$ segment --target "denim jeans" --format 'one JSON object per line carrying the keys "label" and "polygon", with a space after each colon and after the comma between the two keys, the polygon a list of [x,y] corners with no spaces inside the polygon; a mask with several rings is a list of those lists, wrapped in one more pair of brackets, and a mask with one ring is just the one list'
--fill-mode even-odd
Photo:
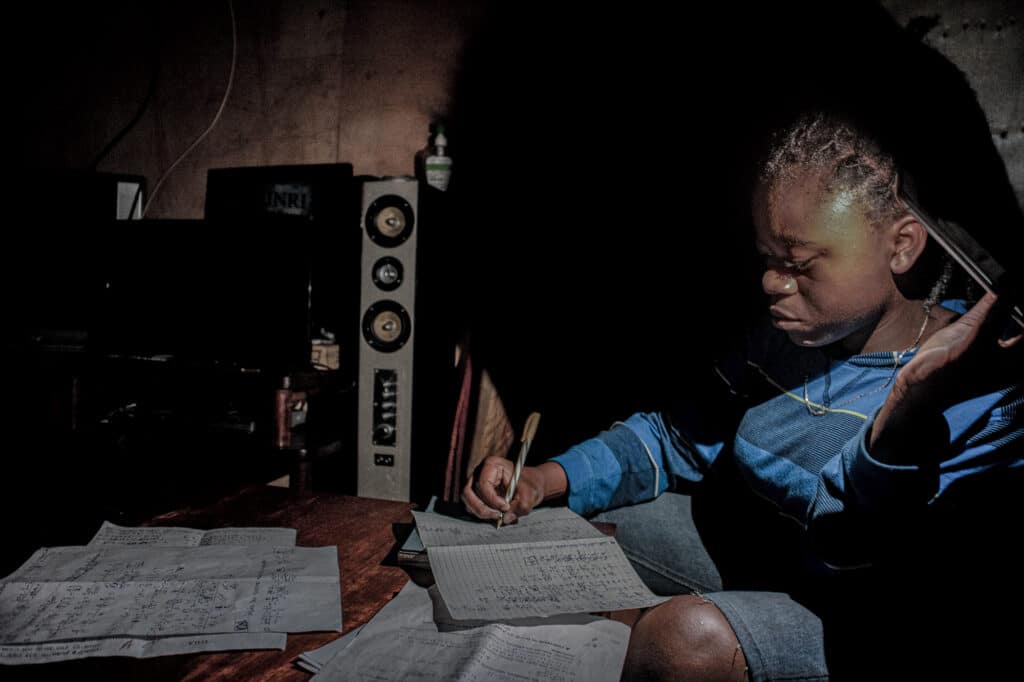
{"label": "denim jeans", "polygon": [[690,497],[682,494],[665,493],[650,502],[600,513],[593,520],[615,523],[617,540],[639,575],[656,594],[667,595],[700,593],[718,606],[734,629],[747,661],[750,679],[756,682],[775,680],[828,680],[822,622],[814,613],[783,592],[744,590],[724,590],[722,577],[694,522]]}

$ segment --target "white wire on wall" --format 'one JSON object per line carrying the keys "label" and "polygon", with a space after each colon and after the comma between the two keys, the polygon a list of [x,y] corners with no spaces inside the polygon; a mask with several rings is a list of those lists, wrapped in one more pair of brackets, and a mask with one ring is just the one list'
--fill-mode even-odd
{"label": "white wire on wall", "polygon": [[218,122],[226,106],[233,84],[237,58],[237,30],[235,14],[233,6],[233,0],[227,0],[231,20],[232,42],[232,52],[230,69],[225,91],[218,109],[209,125],[167,169],[156,182],[145,203],[142,213],[144,218],[152,204],[154,199],[163,183],[170,174],[202,141],[208,135]]}

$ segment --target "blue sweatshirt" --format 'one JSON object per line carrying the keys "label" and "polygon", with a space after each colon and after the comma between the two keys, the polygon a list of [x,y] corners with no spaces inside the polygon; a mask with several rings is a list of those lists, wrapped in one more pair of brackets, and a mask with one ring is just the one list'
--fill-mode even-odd
{"label": "blue sweatshirt", "polygon": [[[747,408],[737,427],[720,425],[700,408],[717,409],[694,399],[683,412],[638,413],[553,459],[565,469],[569,484],[569,507],[583,514],[649,500],[685,482],[697,483],[706,476],[718,457],[730,457],[753,492],[766,499],[808,531],[850,536],[825,538],[825,545],[844,548],[825,559],[841,566],[871,560],[853,547],[870,533],[868,524],[917,508],[940,504],[966,482],[1009,469],[1024,470],[1024,388],[1018,382],[955,405],[943,413],[950,433],[948,450],[920,457],[921,465],[892,465],[874,459],[865,444],[875,416],[891,389],[897,356],[887,351],[832,360],[822,350],[801,348],[771,329],[757,346],[715,369],[732,391],[743,396]],[[912,350],[899,359],[898,366],[903,367],[914,355]]]}

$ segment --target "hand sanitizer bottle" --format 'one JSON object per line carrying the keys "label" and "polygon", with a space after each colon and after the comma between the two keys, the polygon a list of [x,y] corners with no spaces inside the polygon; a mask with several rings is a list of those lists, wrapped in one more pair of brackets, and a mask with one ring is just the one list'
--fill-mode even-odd
{"label": "hand sanitizer bottle", "polygon": [[446,154],[447,140],[444,133],[444,125],[438,124],[436,128],[433,144],[424,161],[426,183],[442,191],[447,189],[451,177],[452,159]]}

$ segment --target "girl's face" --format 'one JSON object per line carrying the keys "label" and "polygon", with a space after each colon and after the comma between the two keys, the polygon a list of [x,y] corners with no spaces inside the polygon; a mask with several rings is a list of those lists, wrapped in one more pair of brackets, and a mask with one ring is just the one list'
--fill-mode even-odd
{"label": "girl's face", "polygon": [[872,224],[864,214],[862,201],[849,190],[823,191],[818,172],[808,172],[756,189],[753,210],[757,247],[767,267],[761,285],[770,298],[770,311],[774,326],[785,331],[793,342],[801,346],[818,347],[841,341],[851,350],[858,350],[870,335],[885,311],[895,300],[896,288],[890,266],[892,251],[887,240],[887,231]]}

